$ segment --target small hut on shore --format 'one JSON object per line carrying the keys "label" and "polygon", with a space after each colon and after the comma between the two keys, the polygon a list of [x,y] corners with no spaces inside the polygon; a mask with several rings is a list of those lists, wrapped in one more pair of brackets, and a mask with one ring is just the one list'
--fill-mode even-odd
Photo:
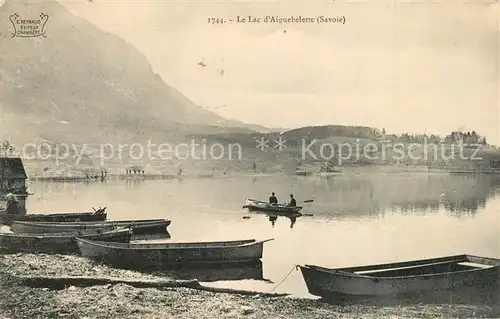
{"label": "small hut on shore", "polygon": [[21,158],[16,157],[10,158],[6,157],[4,158],[0,158],[0,190],[2,194],[10,192],[17,194],[26,194],[26,183],[27,175]]}
{"label": "small hut on shore", "polygon": [[26,214],[26,209],[25,202],[27,194],[27,189],[26,185],[27,175],[21,158],[15,157],[0,157],[0,197],[4,201],[13,195],[17,202],[18,209],[17,213],[22,214]]}

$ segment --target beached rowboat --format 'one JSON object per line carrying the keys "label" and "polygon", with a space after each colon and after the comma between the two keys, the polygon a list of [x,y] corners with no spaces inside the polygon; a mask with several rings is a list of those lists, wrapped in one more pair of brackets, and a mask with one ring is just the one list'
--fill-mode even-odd
{"label": "beached rowboat", "polygon": [[121,242],[125,243],[130,241],[132,234],[131,230],[127,229],[119,229],[105,232],[99,231],[89,231],[69,233],[44,235],[32,234],[22,234],[0,233],[0,251],[10,253],[26,252],[35,253],[78,253],[79,251],[75,238],[78,237],[86,239],[97,240],[112,242]]}
{"label": "beached rowboat", "polygon": [[497,290],[500,279],[500,259],[486,258],[467,255],[454,256],[396,263],[344,268],[327,268],[311,265],[299,266],[309,291],[313,295],[324,297],[381,297],[415,295],[423,295],[431,293],[449,291],[462,291],[467,288],[486,286]]}
{"label": "beached rowboat", "polygon": [[246,205],[242,208],[246,208],[251,211],[274,212],[278,213],[298,215],[301,210],[302,210],[303,206],[289,207],[283,204],[270,204],[270,203],[253,199],[246,199]]}
{"label": "beached rowboat", "polygon": [[34,214],[20,215],[0,214],[0,223],[4,224],[9,225],[14,221],[30,221],[53,222],[61,222],[84,221],[105,221],[107,217],[107,213],[102,209],[95,212],[79,212],[57,213],[40,213]]}
{"label": "beached rowboat", "polygon": [[263,243],[272,239],[261,241],[257,241],[253,239],[247,240],[212,242],[161,243],[134,243],[128,244],[100,242],[81,238],[77,238],[77,242],[81,252],[82,256],[96,260],[118,268],[135,269],[159,269],[182,265],[233,264],[258,261],[262,257],[263,251]]}
{"label": "beached rowboat", "polygon": [[131,228],[134,234],[139,234],[166,233],[166,230],[172,221],[164,219],[151,219],[149,220],[132,220],[114,221],[92,222],[68,222],[58,223],[15,221],[11,223],[11,231],[18,233],[52,233],[71,232],[85,230],[110,230],[119,227]]}

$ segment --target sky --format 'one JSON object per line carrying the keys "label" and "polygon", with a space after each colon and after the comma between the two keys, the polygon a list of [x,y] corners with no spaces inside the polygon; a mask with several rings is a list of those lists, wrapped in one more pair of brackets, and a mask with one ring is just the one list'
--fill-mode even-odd
{"label": "sky", "polygon": [[[392,132],[434,133],[444,135],[455,130],[475,130],[494,144],[500,144],[499,82],[499,4],[491,1],[461,2],[446,1],[432,2],[417,1],[399,2],[343,2],[339,1],[319,2],[280,1],[268,2],[203,1],[193,2],[151,1],[66,1],[61,2],[75,14],[84,18],[100,28],[122,38],[133,45],[147,57],[155,71],[160,74],[166,83],[177,88],[195,103],[229,118],[270,127],[290,128],[303,126],[332,124],[374,126]],[[237,17],[298,16],[315,18],[321,15],[332,18],[345,17],[345,23],[236,23]],[[208,24],[210,17],[226,19],[226,24]]]}

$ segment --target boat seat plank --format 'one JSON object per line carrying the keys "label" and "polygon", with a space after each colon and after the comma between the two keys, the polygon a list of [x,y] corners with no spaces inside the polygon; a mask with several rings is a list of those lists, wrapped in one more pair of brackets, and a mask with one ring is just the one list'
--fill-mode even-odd
{"label": "boat seat plank", "polygon": [[449,261],[438,262],[434,263],[422,264],[407,266],[390,268],[378,269],[370,270],[358,271],[353,272],[360,275],[363,274],[371,274],[389,271],[393,271],[418,268],[426,267],[430,267],[439,265],[443,265],[456,263],[456,261],[452,260],[447,260]]}

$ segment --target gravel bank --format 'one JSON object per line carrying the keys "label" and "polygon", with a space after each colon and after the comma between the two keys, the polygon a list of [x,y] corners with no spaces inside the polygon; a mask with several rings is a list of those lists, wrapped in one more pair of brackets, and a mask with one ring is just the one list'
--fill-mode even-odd
{"label": "gravel bank", "polygon": [[61,290],[50,290],[46,288],[30,288],[13,284],[10,276],[28,275],[33,276],[108,276],[133,279],[148,279],[153,280],[158,277],[131,271],[112,269],[105,266],[95,264],[83,258],[74,256],[17,254],[0,256],[0,318],[190,318],[297,318],[301,319],[328,318],[484,318],[499,317],[499,313],[487,306],[442,305],[380,306],[354,304],[334,305],[317,300],[289,298],[267,298],[260,296],[245,296],[234,294],[205,292],[186,288],[135,288],[125,284],[105,285],[82,288],[71,286]]}

